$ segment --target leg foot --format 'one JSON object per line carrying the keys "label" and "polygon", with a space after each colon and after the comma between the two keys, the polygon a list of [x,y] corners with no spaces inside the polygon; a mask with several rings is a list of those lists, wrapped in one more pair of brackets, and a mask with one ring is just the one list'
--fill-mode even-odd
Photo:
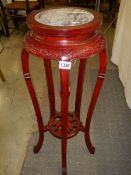
{"label": "leg foot", "polygon": [[42,133],[37,144],[35,145],[33,150],[35,154],[39,152],[42,146],[44,138],[44,134]]}
{"label": "leg foot", "polygon": [[87,134],[86,133],[85,138],[86,145],[90,153],[93,154],[95,153],[95,148],[92,144],[90,138],[91,137]]}
{"label": "leg foot", "polygon": [[64,168],[62,168],[62,175],[67,175],[67,170]]}
{"label": "leg foot", "polygon": [[0,77],[4,83],[5,79],[5,78],[1,70],[0,71]]}

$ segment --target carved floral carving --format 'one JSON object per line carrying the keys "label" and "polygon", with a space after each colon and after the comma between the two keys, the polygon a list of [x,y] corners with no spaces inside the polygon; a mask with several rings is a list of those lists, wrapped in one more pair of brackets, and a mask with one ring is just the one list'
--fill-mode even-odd
{"label": "carved floral carving", "polygon": [[94,37],[93,37],[86,43],[81,43],[77,45],[64,46],[54,45],[51,47],[52,46],[45,44],[47,43],[42,43],[37,40],[31,35],[30,36],[30,31],[26,36],[24,40],[24,46],[26,50],[30,53],[39,57],[45,58],[46,59],[50,59],[61,60],[63,56],[69,61],[75,59],[81,59],[90,57],[97,54],[98,53],[105,47],[105,41],[104,37],[100,34],[98,34]]}

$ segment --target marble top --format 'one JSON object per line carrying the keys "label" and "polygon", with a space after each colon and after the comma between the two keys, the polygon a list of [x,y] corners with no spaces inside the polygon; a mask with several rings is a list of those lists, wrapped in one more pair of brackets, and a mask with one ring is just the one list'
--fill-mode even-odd
{"label": "marble top", "polygon": [[81,25],[87,23],[88,23],[94,19],[94,15],[90,12],[82,9],[76,8],[59,8],[57,9],[52,9],[44,10],[35,15],[35,20],[40,23],[43,24],[53,26],[74,26]]}

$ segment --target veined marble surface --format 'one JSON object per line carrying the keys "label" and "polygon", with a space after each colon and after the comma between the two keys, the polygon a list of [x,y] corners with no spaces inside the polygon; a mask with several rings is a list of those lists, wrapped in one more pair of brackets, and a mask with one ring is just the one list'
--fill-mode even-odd
{"label": "veined marble surface", "polygon": [[94,15],[90,12],[82,9],[76,8],[60,8],[56,9],[51,9],[44,11],[43,11],[39,13],[35,16],[35,20],[40,23],[47,25],[54,26],[75,26],[83,24],[88,23],[94,19]]}

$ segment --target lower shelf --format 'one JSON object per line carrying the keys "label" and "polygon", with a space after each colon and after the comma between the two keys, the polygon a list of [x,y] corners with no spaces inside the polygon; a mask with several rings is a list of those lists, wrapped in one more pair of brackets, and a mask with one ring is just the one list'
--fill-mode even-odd
{"label": "lower shelf", "polygon": [[[75,112],[71,112],[73,113],[68,113],[67,129],[67,137],[68,139],[73,137],[80,131],[84,131],[84,126],[83,128],[82,123],[79,118]],[[44,127],[44,131],[50,131],[51,134],[56,137],[61,139],[62,137],[62,132],[61,119],[61,115],[60,113],[56,113],[49,121],[47,126]]]}

